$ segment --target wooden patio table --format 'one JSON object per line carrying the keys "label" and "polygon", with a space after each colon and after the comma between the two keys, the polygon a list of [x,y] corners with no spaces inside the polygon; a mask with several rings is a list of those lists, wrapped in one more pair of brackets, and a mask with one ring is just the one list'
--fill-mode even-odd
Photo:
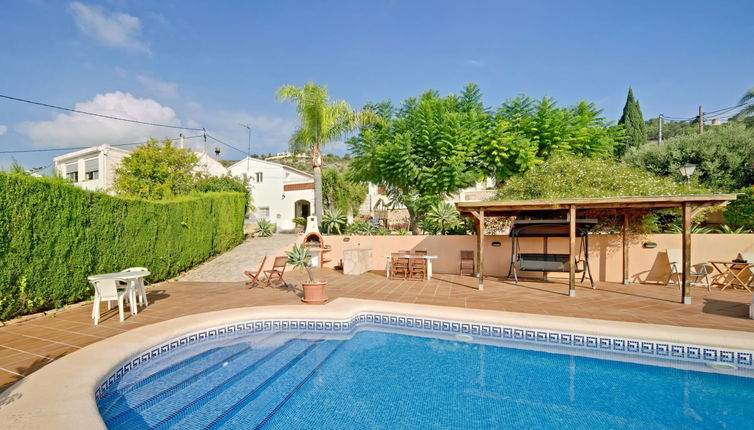
{"label": "wooden patio table", "polygon": [[744,287],[747,291],[752,292],[746,281],[745,283],[740,277],[740,275],[749,269],[754,267],[754,263],[750,262],[745,263],[730,261],[710,261],[710,263],[720,275],[713,282],[714,285],[721,285],[721,291],[728,287],[735,287],[734,283],[737,283]]}

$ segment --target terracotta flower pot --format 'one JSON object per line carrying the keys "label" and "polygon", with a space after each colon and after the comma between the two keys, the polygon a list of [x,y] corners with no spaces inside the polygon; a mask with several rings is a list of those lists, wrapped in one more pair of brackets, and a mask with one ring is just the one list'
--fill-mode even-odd
{"label": "terracotta flower pot", "polygon": [[304,294],[302,301],[309,303],[322,303],[328,300],[325,296],[325,288],[328,282],[324,281],[317,281],[313,282],[304,282],[302,283]]}

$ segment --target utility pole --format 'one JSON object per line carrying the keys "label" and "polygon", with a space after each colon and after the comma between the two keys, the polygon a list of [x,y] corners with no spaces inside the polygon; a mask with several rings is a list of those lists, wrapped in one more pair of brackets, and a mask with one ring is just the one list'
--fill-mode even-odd
{"label": "utility pole", "polygon": [[661,113],[658,118],[658,145],[662,145],[663,137],[662,130],[663,120],[663,116]]}
{"label": "utility pole", "polygon": [[700,134],[704,132],[704,113],[701,105],[699,105],[699,132]]}
{"label": "utility pole", "polygon": [[249,169],[250,165],[251,152],[251,127],[250,125],[241,123],[240,125],[248,130],[248,139],[247,160],[247,175],[251,176],[250,175]]}
{"label": "utility pole", "polygon": [[183,150],[184,148],[184,137],[183,133],[181,133],[179,134],[180,138],[180,149]]}

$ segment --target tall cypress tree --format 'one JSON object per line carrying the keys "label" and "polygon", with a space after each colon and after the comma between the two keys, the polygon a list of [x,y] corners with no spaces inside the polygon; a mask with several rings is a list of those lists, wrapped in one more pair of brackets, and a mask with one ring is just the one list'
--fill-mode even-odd
{"label": "tall cypress tree", "polygon": [[616,146],[616,156],[622,156],[629,148],[641,146],[647,142],[646,127],[642,114],[638,100],[635,99],[631,88],[629,88],[627,98],[622,115],[618,123],[624,126],[625,133],[625,137],[622,145]]}

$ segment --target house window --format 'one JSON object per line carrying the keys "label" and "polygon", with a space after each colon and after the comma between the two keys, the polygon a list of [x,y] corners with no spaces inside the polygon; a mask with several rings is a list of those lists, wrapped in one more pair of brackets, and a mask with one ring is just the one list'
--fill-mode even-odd
{"label": "house window", "polygon": [[255,175],[255,181],[258,183],[262,183],[263,181],[263,172],[256,172]]}
{"label": "house window", "polygon": [[78,164],[77,162],[73,162],[65,165],[65,177],[75,182],[78,182]]}
{"label": "house window", "polygon": [[270,215],[270,211],[269,207],[260,207],[258,211],[259,213],[259,218],[266,218],[268,219]]}
{"label": "house window", "polygon": [[84,165],[85,163],[85,180],[94,180],[98,179],[99,175],[99,162],[98,158],[94,158],[85,160]]}

